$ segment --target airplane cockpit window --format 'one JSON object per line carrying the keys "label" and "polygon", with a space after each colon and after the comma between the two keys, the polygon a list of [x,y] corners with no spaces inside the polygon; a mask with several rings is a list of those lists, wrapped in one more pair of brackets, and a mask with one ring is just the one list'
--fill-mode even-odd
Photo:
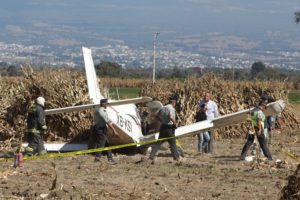
{"label": "airplane cockpit window", "polygon": [[138,118],[137,116],[134,116],[130,114],[126,114],[129,116],[134,120],[136,124],[140,124],[141,122]]}
{"label": "airplane cockpit window", "polygon": [[135,107],[136,115],[139,120],[140,122],[141,120],[141,118],[139,110],[137,107]]}

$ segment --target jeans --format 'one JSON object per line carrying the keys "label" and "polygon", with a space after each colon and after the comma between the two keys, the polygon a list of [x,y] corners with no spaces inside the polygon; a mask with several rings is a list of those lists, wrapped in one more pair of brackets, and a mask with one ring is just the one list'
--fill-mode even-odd
{"label": "jeans", "polygon": [[212,154],[214,150],[214,130],[209,130],[211,131],[208,131],[210,138],[209,142],[208,143],[208,152],[206,153],[211,153]]}
{"label": "jeans", "polygon": [[203,133],[197,134],[198,138],[198,151],[201,152],[202,152],[202,149],[205,149],[208,144],[209,140],[210,142],[210,137],[208,133],[209,132],[207,132]]}

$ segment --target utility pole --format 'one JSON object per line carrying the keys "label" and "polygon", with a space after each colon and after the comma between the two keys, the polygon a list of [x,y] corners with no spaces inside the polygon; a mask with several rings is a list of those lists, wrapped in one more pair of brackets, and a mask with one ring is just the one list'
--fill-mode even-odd
{"label": "utility pole", "polygon": [[161,34],[158,32],[154,32],[153,48],[153,81],[152,82],[154,86],[155,82],[155,66],[156,68],[155,63],[155,57],[156,53],[155,55],[156,46],[156,42],[158,34]]}

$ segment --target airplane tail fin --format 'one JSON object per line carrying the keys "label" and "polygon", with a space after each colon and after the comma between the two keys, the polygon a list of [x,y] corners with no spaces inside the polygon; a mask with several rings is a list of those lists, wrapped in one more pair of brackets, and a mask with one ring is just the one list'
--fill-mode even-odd
{"label": "airplane tail fin", "polygon": [[91,103],[99,103],[100,99],[105,98],[101,95],[96,74],[94,64],[91,53],[91,49],[85,48],[87,47],[82,47],[83,54],[84,58],[85,68],[87,79],[88,86]]}

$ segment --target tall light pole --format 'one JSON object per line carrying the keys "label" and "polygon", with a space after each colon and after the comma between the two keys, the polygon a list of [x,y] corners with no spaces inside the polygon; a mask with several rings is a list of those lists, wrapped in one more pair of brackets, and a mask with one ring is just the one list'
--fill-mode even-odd
{"label": "tall light pole", "polygon": [[155,55],[156,49],[156,42],[158,34],[161,34],[158,32],[154,32],[153,48],[153,81],[152,82],[154,86],[155,82],[155,57],[156,53]]}

